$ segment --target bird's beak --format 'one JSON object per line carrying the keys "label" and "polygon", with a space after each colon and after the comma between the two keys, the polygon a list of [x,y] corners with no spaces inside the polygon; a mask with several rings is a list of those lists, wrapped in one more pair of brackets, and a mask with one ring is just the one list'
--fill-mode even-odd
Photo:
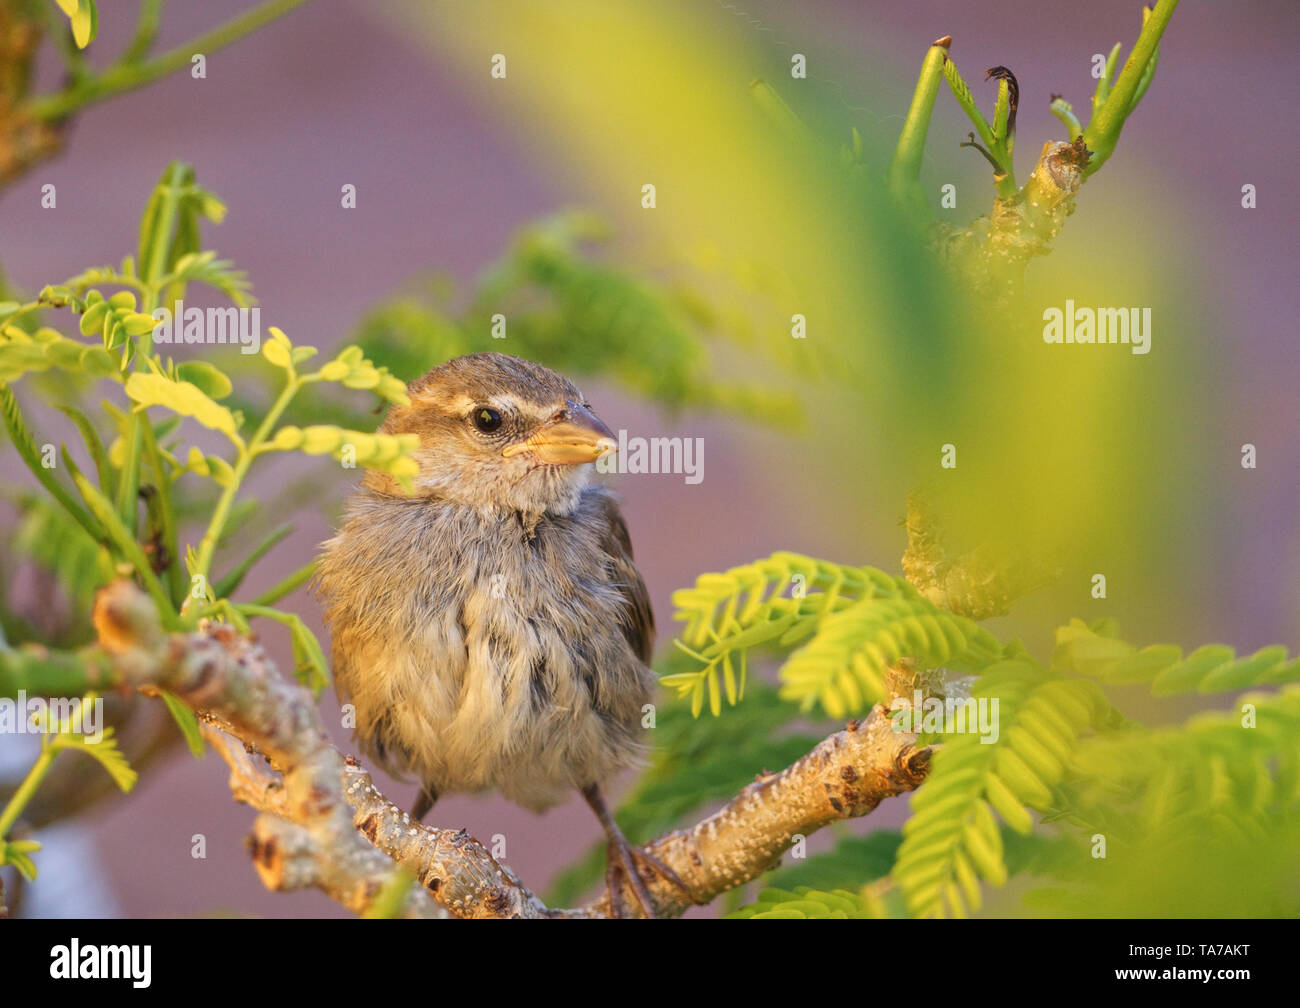
{"label": "bird's beak", "polygon": [[569,403],[563,415],[547,424],[524,443],[507,446],[501,453],[505,457],[531,451],[542,463],[560,465],[577,465],[594,461],[617,447],[614,435],[602,421],[586,407],[580,404]]}

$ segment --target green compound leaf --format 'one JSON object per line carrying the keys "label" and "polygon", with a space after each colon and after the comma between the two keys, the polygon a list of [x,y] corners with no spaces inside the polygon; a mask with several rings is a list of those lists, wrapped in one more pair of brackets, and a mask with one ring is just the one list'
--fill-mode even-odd
{"label": "green compound leaf", "polygon": [[858,894],[844,890],[825,892],[803,886],[791,891],[774,888],[762,891],[754,904],[727,915],[726,919],[876,919],[879,915],[870,904]]}
{"label": "green compound leaf", "polygon": [[747,652],[766,645],[786,649],[812,635],[825,619],[867,597],[898,596],[906,591],[899,581],[873,568],[841,565],[782,551],[755,563],[700,576],[693,587],[674,592],[675,618],[687,623],[677,647],[699,664],[693,669],[676,672],[661,681],[691,701],[693,711],[698,714],[707,695],[714,713],[720,712],[723,694],[733,705],[742,698],[747,674]]}
{"label": "green compound leaf", "polygon": [[78,48],[85,49],[97,34],[97,11],[95,0],[55,0],[65,15],[69,18],[74,40]]}
{"label": "green compound leaf", "polygon": [[1195,691],[1205,694],[1300,681],[1300,659],[1288,657],[1287,649],[1280,645],[1267,646],[1249,656],[1238,658],[1232,648],[1220,645],[1203,646],[1184,657],[1181,649],[1172,645],[1152,645],[1141,649],[1099,631],[1106,628],[1090,626],[1077,618],[1057,630],[1053,663],[1056,668],[1097,678],[1103,682],[1118,684],[1149,683],[1154,696],[1166,696]]}
{"label": "green compound leaf", "polygon": [[170,691],[160,690],[160,696],[177,725],[192,754],[197,758],[203,757],[205,750],[205,745],[195,712]]}
{"label": "green compound leaf", "polygon": [[981,906],[981,880],[997,886],[1004,884],[1008,874],[995,812],[1017,833],[1030,834],[1034,821],[1025,808],[1054,809],[1057,790],[1065,777],[1081,735],[1105,723],[1110,708],[1089,681],[1059,679],[1036,664],[1019,658],[991,664],[977,679],[972,692],[976,701],[998,701],[996,740],[987,741],[975,733],[948,735],[935,756],[930,775],[912,797],[912,816],[905,825],[893,875],[913,916],[967,916]]}
{"label": "green compound leaf", "polygon": [[141,408],[158,405],[184,416],[192,417],[205,426],[226,434],[232,441],[239,442],[238,423],[233,413],[217,403],[196,385],[188,381],[175,381],[161,374],[135,373],[126,382],[126,394]]}
{"label": "green compound leaf", "polygon": [[111,727],[104,727],[100,739],[94,740],[82,735],[60,735],[55,744],[64,749],[81,751],[99,762],[122,791],[129,792],[138,780],[138,774],[130,765],[125,756],[118,748],[115,737],[115,730]]}

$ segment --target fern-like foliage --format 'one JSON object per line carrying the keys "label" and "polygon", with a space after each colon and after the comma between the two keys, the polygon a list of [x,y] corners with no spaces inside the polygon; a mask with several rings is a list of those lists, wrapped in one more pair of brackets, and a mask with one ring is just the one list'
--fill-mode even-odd
{"label": "fern-like foliage", "polygon": [[809,643],[794,653],[782,669],[783,697],[798,702],[804,711],[818,703],[831,717],[839,718],[865,710],[887,698],[886,672],[903,659],[911,659],[923,667],[944,666],[978,668],[999,656],[1002,647],[992,635],[971,620],[937,608],[900,580],[901,598],[865,599],[825,620]]}
{"label": "fern-like foliage", "polygon": [[1295,917],[1299,875],[1295,854],[1300,842],[1300,687],[1290,686],[1276,693],[1251,692],[1238,699],[1236,712],[1199,713],[1182,725],[1152,730],[1131,727],[1082,740],[1073,756],[1074,779],[1063,789],[1070,820],[1085,826],[1081,851],[1061,850],[1035,868],[1058,883],[1026,893],[1024,902],[1036,912],[1057,916],[1144,916],[1157,906],[1163,916],[1180,917]]}
{"label": "fern-like foliage", "polygon": [[1105,812],[1109,829],[1123,841],[1132,841],[1180,822],[1201,821],[1232,834],[1257,837],[1273,820],[1293,814],[1300,805],[1300,686],[1290,686],[1277,693],[1250,692],[1238,699],[1235,712],[1207,712],[1192,717],[1185,725],[1151,731],[1131,730],[1088,739],[1073,757],[1082,782],[1074,803],[1083,814],[1098,818]]}
{"label": "fern-like foliage", "polygon": [[799,887],[792,891],[775,888],[767,889],[760,893],[755,903],[727,915],[727,919],[878,919],[888,916],[880,905],[866,898],[862,894],[844,890],[822,891],[805,887]]}
{"label": "fern-like foliage", "polygon": [[14,505],[18,511],[18,520],[8,541],[8,548],[13,556],[29,560],[51,575],[68,596],[71,619],[83,628],[96,591],[111,579],[112,571],[107,555],[98,543],[50,497],[31,493],[14,494]]}
{"label": "fern-like foliage", "polygon": [[779,552],[763,560],[730,569],[722,574],[703,574],[693,587],[674,592],[675,619],[687,622],[677,646],[699,663],[691,670],[664,676],[663,682],[691,699],[692,713],[698,715],[707,692],[712,713],[720,714],[722,692],[733,705],[744,693],[747,651],[766,645],[788,646],[811,635],[822,620],[862,599],[899,595],[899,582],[875,568],[840,565],[788,552]]}
{"label": "fern-like foliage", "polygon": [[929,777],[912,798],[913,814],[903,828],[904,839],[892,874],[914,916],[966,915],[981,907],[981,880],[1000,886],[1007,878],[1003,843],[994,812],[1017,832],[1029,834],[1035,825],[1025,806],[1047,810],[1059,805],[1055,795],[1080,736],[1110,718],[1110,708],[1092,682],[1059,678],[1022,656],[993,664],[980,675],[971,691],[977,700],[998,701],[999,736],[990,744],[974,733],[953,736],[936,754]]}
{"label": "fern-like foliage", "polygon": [[[884,884],[903,838],[899,832],[884,830],[864,836],[842,837],[833,850],[775,870],[764,878],[768,888],[761,891],[753,903],[728,915],[734,919],[801,919],[842,914],[879,918],[903,918],[908,916],[903,893],[895,886]],[[1076,878],[1087,861],[1079,855],[1084,846],[1076,836],[1068,834],[1021,834],[1005,829],[1001,830],[1008,874],[1058,875],[1064,873]]]}
{"label": "fern-like foliage", "polygon": [[1154,696],[1166,696],[1193,691],[1206,694],[1300,681],[1300,658],[1288,658],[1287,649],[1279,644],[1265,647],[1246,657],[1237,658],[1234,649],[1223,645],[1206,645],[1185,656],[1175,645],[1156,645],[1138,648],[1118,638],[1117,630],[1112,622],[1104,620],[1089,625],[1077,618],[1056,631],[1056,645],[1053,660],[1057,667],[1093,677],[1110,684],[1149,683]]}
{"label": "fern-like foliage", "polygon": [[[757,647],[792,651],[781,670],[780,699],[839,718],[903,691],[899,669],[964,668],[976,671],[971,700],[992,706],[997,733],[944,733],[921,721],[922,742],[941,742],[928,779],[915,794],[891,876],[908,915],[965,916],[981,908],[984,884],[1002,885],[1013,867],[1070,882],[1085,878],[1108,841],[1131,854],[1125,864],[1159,865],[1155,838],[1202,831],[1232,845],[1253,836],[1270,851],[1293,814],[1300,782],[1300,725],[1292,692],[1246,696],[1249,726],[1235,715],[1207,715],[1179,729],[1150,731],[1118,713],[1098,684],[1149,683],[1157,695],[1195,690],[1203,693],[1294,682],[1300,673],[1284,647],[1269,647],[1241,659],[1228,647],[1208,646],[1186,655],[1173,645],[1138,648],[1119,639],[1113,623],[1074,621],[1060,630],[1050,666],[1036,663],[1017,641],[1004,647],[975,623],[934,606],[907,582],[871,568],[847,567],[788,552],[718,574],[708,574],[674,596],[678,618],[686,623],[678,649],[695,664],[662,680],[691,700],[692,714],[738,700],[744,688],[746,655]],[[754,904],[735,916],[832,916],[874,913],[885,887],[854,890],[877,875],[848,844],[820,862],[784,868]],[[1050,851],[1025,868],[1024,850],[1008,850],[1003,834],[1031,842],[1037,819],[1049,824]],[[1043,889],[1037,896],[1050,902],[1067,890]]]}
{"label": "fern-like foliage", "polygon": [[851,567],[782,551],[766,559],[699,578],[695,586],[674,593],[675,618],[687,622],[678,646],[698,661],[694,670],[665,677],[664,682],[691,700],[693,714],[701,711],[706,695],[713,714],[720,713],[722,694],[734,705],[743,693],[747,652],[763,645],[786,649],[811,637],[781,668],[782,697],[797,703],[806,711],[818,704],[830,718],[840,718],[867,710],[885,697],[885,670],[907,657],[924,666],[985,664],[1001,653],[1000,643],[972,621],[937,608],[904,580],[870,567]]}

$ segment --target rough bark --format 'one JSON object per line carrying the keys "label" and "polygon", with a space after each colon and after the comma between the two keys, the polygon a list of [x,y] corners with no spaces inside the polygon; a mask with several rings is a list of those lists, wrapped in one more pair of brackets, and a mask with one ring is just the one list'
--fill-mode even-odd
{"label": "rough bark", "polygon": [[[358,914],[371,910],[395,870],[393,862],[368,843],[353,826],[351,808],[343,798],[344,759],[329,742],[309,691],[279,675],[259,644],[237,635],[228,625],[213,625],[193,634],[163,634],[152,601],[132,584],[121,580],[103,590],[97,598],[94,617],[99,639],[126,683],[146,692],[168,689],[197,711],[215,711],[229,726],[231,732],[280,771],[279,787],[262,789],[261,800],[271,809],[259,817],[248,846],[262,881],[272,890],[316,886]],[[411,888],[400,911],[406,916],[448,916],[423,889]],[[232,772],[248,777],[248,766],[232,761]],[[244,801],[257,798],[256,791],[236,791]],[[234,747],[224,745],[222,754],[230,758]]]}
{"label": "rough bark", "polygon": [[[551,910],[480,844],[465,833],[417,824],[379,792],[357,761],[339,755],[327,738],[314,699],[306,689],[280,676],[260,646],[221,624],[185,634],[164,634],[149,598],[125,580],[100,592],[94,613],[99,639],[125,683],[147,693],[166,688],[201,714],[205,734],[229,765],[232,795],[260,812],[247,844],[260,877],[273,891],[315,886],[359,914],[372,910],[399,863],[417,879],[400,909],[406,916],[511,917],[609,917],[612,912],[608,891],[586,908]],[[885,798],[917,787],[928,769],[929,749],[915,749],[915,735],[895,732],[883,707],[876,707],[865,720],[831,736],[786,770],[759,778],[721,810],[690,829],[672,832],[646,845],[645,850],[675,870],[689,891],[685,894],[657,875],[645,877],[660,916],[676,916],[764,873],[797,841],[832,822],[868,814]],[[630,890],[622,902],[633,906]]]}
{"label": "rough bark", "polygon": [[975,219],[967,228],[957,229],[942,223],[934,224],[932,240],[942,258],[953,266],[977,292],[1000,300],[1013,294],[1021,284],[1029,261],[1034,257],[1048,254],[1066,219],[1072,213],[1091,153],[1080,139],[1073,142],[1045,142],[1033,172],[1024,186],[1013,197],[995,199],[992,214]]}

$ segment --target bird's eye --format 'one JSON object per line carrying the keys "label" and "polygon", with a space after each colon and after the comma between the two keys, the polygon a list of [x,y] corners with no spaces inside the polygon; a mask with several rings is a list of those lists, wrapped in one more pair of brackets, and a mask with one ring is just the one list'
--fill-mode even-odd
{"label": "bird's eye", "polygon": [[499,429],[502,423],[502,418],[500,412],[488,407],[477,407],[471,415],[472,422],[479,431],[486,433],[492,433]]}

